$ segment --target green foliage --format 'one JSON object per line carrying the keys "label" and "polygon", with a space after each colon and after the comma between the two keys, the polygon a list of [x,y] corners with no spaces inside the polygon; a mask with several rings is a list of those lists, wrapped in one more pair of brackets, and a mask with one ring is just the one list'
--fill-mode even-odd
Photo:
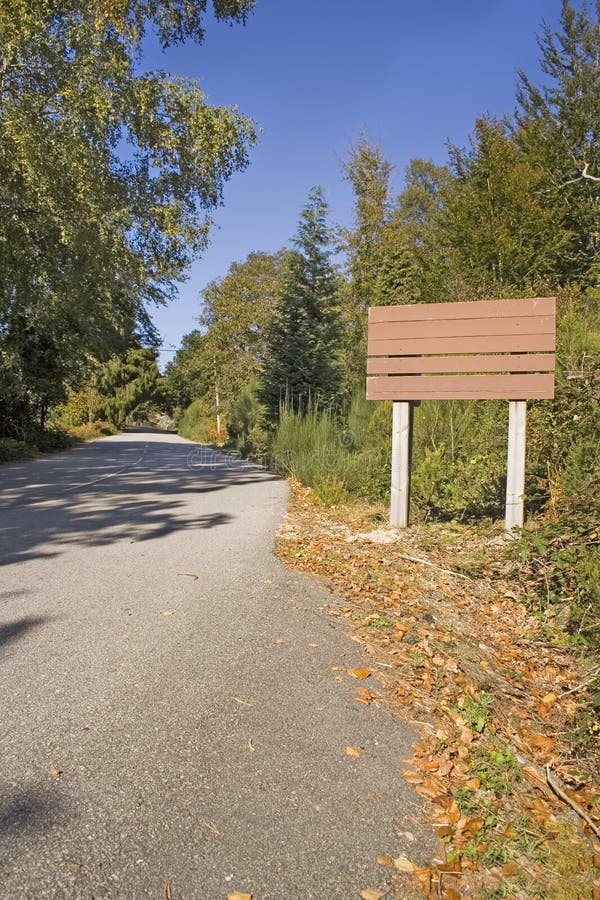
{"label": "green foliage", "polygon": [[270,326],[262,375],[261,401],[265,404],[269,420],[276,421],[283,402],[298,410],[306,410],[310,404],[326,406],[338,401],[341,376],[339,364],[341,329],[338,307],[338,278],[331,261],[331,236],[327,221],[328,208],[321,189],[316,187],[310,192],[306,206],[302,212],[295,240],[296,249],[288,254],[282,284],[280,301]]}
{"label": "green foliage", "polygon": [[[164,45],[190,38],[201,41],[207,3],[182,0],[134,0],[57,4],[16,0],[0,8],[0,205],[4,212],[0,229],[0,372],[11,371],[11,381],[0,376],[0,433],[18,437],[31,419],[43,424],[49,408],[65,399],[65,386],[77,387],[86,376],[90,358],[104,360],[125,350],[136,322],[142,334],[154,335],[147,308],[172,296],[190,261],[206,244],[210,211],[221,202],[223,185],[235,170],[244,168],[255,137],[253,124],[234,110],[209,107],[197,83],[160,72],[140,72],[141,43],[148,32],[156,31]],[[243,0],[216,0],[214,8],[218,18],[243,21],[252,4]]]}
{"label": "green foliage", "polygon": [[578,8],[563,0],[559,31],[554,33],[546,23],[538,40],[541,53],[541,67],[545,75],[543,85],[536,85],[520,71],[517,98],[520,107],[517,112],[515,134],[529,160],[544,173],[543,204],[559,219],[561,228],[568,237],[568,245],[555,263],[562,282],[578,283],[587,286],[597,286],[600,275],[598,217],[600,166],[600,4],[595,0]]}
{"label": "green foliage", "polygon": [[260,386],[257,379],[253,379],[244,386],[233,404],[228,418],[227,429],[232,445],[245,457],[260,458],[266,453],[269,443],[269,437],[266,427],[265,410],[258,397]]}
{"label": "green foliage", "polygon": [[419,274],[414,244],[405,225],[395,211],[390,194],[390,180],[392,167],[383,157],[381,150],[362,138],[343,166],[345,178],[351,184],[355,199],[353,224],[351,228],[340,230],[341,243],[346,255],[349,280],[344,287],[342,313],[344,324],[345,380],[348,393],[354,391],[364,378],[366,354],[366,314],[369,306],[416,302],[420,295]]}
{"label": "green foliage", "polygon": [[151,399],[155,394],[159,378],[155,350],[132,346],[125,355],[111,358],[101,369],[98,375],[98,387],[101,397],[99,409],[108,421],[117,426],[122,422],[141,404]]}
{"label": "green foliage", "polygon": [[116,434],[118,430],[115,426],[108,422],[100,420],[89,422],[81,425],[75,426],[69,429],[69,433],[78,440],[86,441]]}
{"label": "green foliage", "polygon": [[545,172],[534,165],[511,134],[507,123],[483,119],[477,121],[469,153],[452,147],[451,154],[455,179],[445,193],[444,207],[439,213],[434,234],[447,258],[448,278],[453,278],[455,299],[482,299],[495,296],[538,295],[556,286],[558,260],[566,250],[570,235],[556,220],[555,212],[541,201],[545,185]]}
{"label": "green foliage", "polygon": [[195,400],[186,408],[180,419],[178,427],[178,431],[181,436],[191,440],[203,443],[209,443],[211,439],[211,422],[210,411],[204,401],[200,400]]}
{"label": "green foliage", "polygon": [[520,766],[512,750],[508,747],[496,748],[476,747],[473,751],[471,757],[471,771],[480,778],[482,788],[494,790],[500,796],[508,794],[514,781],[520,777]]}
{"label": "green foliage", "polygon": [[41,453],[50,453],[68,449],[73,446],[75,442],[73,436],[58,429],[44,429],[38,426],[30,429],[26,440],[20,441],[10,438],[0,438],[0,463],[6,463],[31,458]]}
{"label": "green foliage", "polygon": [[23,441],[18,441],[11,438],[0,438],[0,463],[6,463],[31,458],[34,454],[34,450],[30,445]]}
{"label": "green foliage", "polygon": [[412,477],[412,495],[415,503],[430,511],[446,516],[497,512],[502,508],[506,462],[506,446],[507,412],[505,407],[493,402],[441,401],[425,401],[415,412]]}
{"label": "green foliage", "polygon": [[305,413],[300,413],[288,407],[282,409],[275,432],[271,452],[273,466],[283,474],[290,475],[306,485],[314,488],[317,495],[324,503],[337,504],[345,501],[354,495],[373,501],[378,500],[389,488],[389,463],[386,458],[388,450],[380,452],[366,446],[360,432],[356,437],[348,430],[346,419],[336,416],[333,412],[312,407]]}
{"label": "green foliage", "polygon": [[469,694],[465,694],[465,701],[463,706],[461,712],[466,724],[477,733],[481,734],[487,725],[489,709],[492,701],[492,697],[484,691],[480,691],[475,699]]}

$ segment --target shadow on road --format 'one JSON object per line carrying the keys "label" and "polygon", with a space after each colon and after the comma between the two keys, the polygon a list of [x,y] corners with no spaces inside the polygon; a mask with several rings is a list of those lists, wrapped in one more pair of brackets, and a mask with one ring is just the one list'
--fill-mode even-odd
{"label": "shadow on road", "polygon": [[157,432],[141,431],[133,437],[117,437],[84,445],[68,453],[0,468],[0,565],[55,555],[71,544],[107,545],[119,540],[146,541],[162,537],[182,528],[205,529],[226,526],[233,516],[223,513],[190,514],[189,498],[222,490],[235,485],[243,485],[277,478],[262,470],[205,450],[197,445],[161,439]]}
{"label": "shadow on road", "polygon": [[47,617],[32,616],[24,617],[8,624],[0,625],[0,651],[7,644],[12,642],[23,635],[27,632],[42,625],[47,621]]}
{"label": "shadow on road", "polygon": [[32,831],[44,831],[48,830],[61,811],[60,801],[50,793],[50,787],[30,786],[0,800],[0,838],[10,839],[25,829]]}

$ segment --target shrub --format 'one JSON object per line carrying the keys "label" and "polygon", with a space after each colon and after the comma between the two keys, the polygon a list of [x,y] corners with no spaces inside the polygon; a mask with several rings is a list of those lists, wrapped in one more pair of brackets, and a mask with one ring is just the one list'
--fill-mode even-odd
{"label": "shrub", "polygon": [[9,438],[0,438],[0,463],[6,463],[31,458],[34,454],[34,449],[24,442]]}
{"label": "shrub", "polygon": [[243,444],[247,439],[251,431],[258,425],[265,425],[265,408],[258,399],[259,383],[255,378],[244,385],[232,405],[228,418],[227,430],[232,440],[237,444]]}
{"label": "shrub", "polygon": [[178,424],[178,430],[180,435],[187,439],[203,443],[211,443],[211,420],[206,404],[203,400],[198,399],[192,402],[182,414]]}
{"label": "shrub", "polygon": [[94,440],[100,437],[117,434],[117,430],[114,425],[105,421],[99,420],[70,428],[70,434],[77,439],[83,441]]}
{"label": "shrub", "polygon": [[28,434],[27,439],[30,444],[41,452],[54,452],[70,448],[74,445],[75,441],[72,435],[59,429],[44,429],[38,428]]}

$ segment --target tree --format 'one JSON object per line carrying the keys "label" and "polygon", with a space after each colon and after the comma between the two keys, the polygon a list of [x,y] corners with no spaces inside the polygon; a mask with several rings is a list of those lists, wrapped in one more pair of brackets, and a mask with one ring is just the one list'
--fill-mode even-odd
{"label": "tree", "polygon": [[416,302],[420,299],[421,293],[419,282],[420,274],[415,252],[415,248],[411,244],[406,234],[393,227],[388,226],[384,231],[382,236],[383,252],[375,282],[375,302],[379,305],[407,304]]}
{"label": "tree", "polygon": [[418,299],[422,302],[436,302],[447,299],[446,262],[440,244],[438,225],[440,214],[444,208],[446,194],[454,180],[450,169],[446,166],[437,166],[432,161],[418,158],[411,160],[405,171],[404,188],[397,198],[392,217],[404,235],[412,251],[419,293]]}
{"label": "tree", "polygon": [[294,244],[295,248],[287,256],[280,301],[268,335],[261,396],[271,420],[277,420],[282,402],[297,410],[306,410],[310,404],[327,405],[334,403],[339,396],[340,378],[341,325],[339,313],[338,277],[331,260],[331,233],[327,223],[328,208],[321,188],[314,188],[309,194],[307,203],[302,212]]}
{"label": "tree", "polygon": [[160,376],[156,360],[157,355],[155,350],[135,346],[130,348],[124,356],[110,358],[102,367],[97,382],[100,395],[100,410],[106,420],[117,426],[122,422],[141,404],[153,399],[158,387]]}
{"label": "tree", "polygon": [[563,0],[559,31],[554,33],[546,23],[538,40],[541,53],[541,66],[549,81],[540,86],[533,84],[523,71],[519,73],[515,135],[529,160],[543,172],[543,190],[541,196],[545,205],[560,215],[564,231],[570,233],[570,241],[556,264],[562,281],[576,281],[583,285],[597,284],[600,276],[600,232],[598,212],[600,199],[600,0],[590,6],[585,2],[578,12],[567,0]]}
{"label": "tree", "polygon": [[199,319],[200,329],[184,337],[182,347],[167,368],[167,380],[177,404],[182,407],[188,406],[194,399],[207,398],[209,408],[214,407],[217,383],[219,388],[221,412],[227,417],[232,406],[245,385],[257,378],[263,362],[268,329],[278,302],[285,252],[275,254],[251,253],[245,261],[232,263],[226,275],[209,283],[202,293],[203,309]]}
{"label": "tree", "polygon": [[[163,72],[139,72],[142,40],[153,29],[164,45],[202,37],[206,0],[191,3],[186,0],[96,0],[92,3],[69,0],[57,6],[44,0],[17,0],[0,8],[0,367],[18,374],[19,393],[0,383],[0,428],[18,430],[29,415],[43,419],[48,405],[62,399],[67,384],[76,384],[84,373],[81,361],[125,351],[133,330],[153,336],[148,308],[171,297],[191,260],[206,245],[211,210],[221,202],[223,185],[233,172],[245,167],[255,135],[252,123],[234,110],[210,107],[195,81],[169,77]],[[217,18],[242,22],[253,4],[251,0],[214,0]]]}
{"label": "tree", "polygon": [[385,252],[382,235],[390,219],[390,178],[393,166],[384,159],[380,148],[370,144],[366,138],[361,138],[343,166],[345,178],[352,187],[354,195],[354,220],[350,229],[340,229],[341,242],[347,261],[348,281],[344,288],[342,308],[343,312],[346,379],[350,390],[364,379],[366,360],[366,325],[368,307],[378,303],[378,279]]}
{"label": "tree", "polygon": [[543,202],[544,173],[521,149],[505,122],[483,119],[477,121],[468,152],[452,146],[451,156],[455,178],[444,194],[444,205],[438,214],[435,240],[444,258],[451,299],[475,299],[519,293],[540,293],[556,289],[561,257],[570,239],[554,209]]}

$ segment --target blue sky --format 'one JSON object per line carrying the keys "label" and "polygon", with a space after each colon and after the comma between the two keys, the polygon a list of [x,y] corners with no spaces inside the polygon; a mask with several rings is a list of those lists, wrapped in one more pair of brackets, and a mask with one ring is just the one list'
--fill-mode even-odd
{"label": "blue sky", "polygon": [[543,20],[556,27],[561,0],[378,0],[259,0],[245,28],[209,21],[203,46],[188,44],[163,53],[148,45],[143,65],[197,78],[212,105],[234,105],[260,124],[260,142],[252,153],[250,167],[226,184],[224,206],[217,211],[210,246],[191,270],[189,280],[180,287],[180,298],[153,315],[166,345],[178,345],[182,336],[194,328],[200,309],[200,291],[210,280],[225,274],[231,262],[244,259],[252,250],[276,251],[292,237],[309,189],[316,184],[324,186],[335,223],[350,224],[353,197],[341,174],[341,163],[362,134],[378,145],[394,167],[394,191],[402,189],[404,167],[414,156],[445,163],[447,141],[464,146],[478,115],[509,115],[514,110],[516,71],[520,67],[536,80],[541,79],[536,38]]}

